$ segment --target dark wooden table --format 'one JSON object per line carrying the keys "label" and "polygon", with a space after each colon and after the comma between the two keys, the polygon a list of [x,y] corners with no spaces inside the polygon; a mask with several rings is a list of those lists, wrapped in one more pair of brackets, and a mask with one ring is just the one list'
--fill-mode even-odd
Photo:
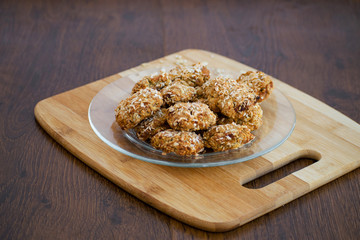
{"label": "dark wooden table", "polygon": [[[222,239],[358,239],[360,235],[360,168],[284,206],[230,232],[216,234],[202,231],[179,222],[140,201],[116,186],[74,157],[51,138],[36,122],[33,112],[35,104],[43,99],[177,51],[189,48],[205,49],[227,56],[263,71],[323,101],[359,123],[360,117],[360,1],[258,1],[118,1],[114,0],[94,1],[48,1],[42,0],[4,1],[0,2],[0,221],[0,239],[190,239],[197,238]],[[301,160],[249,184],[260,185],[274,180],[305,164],[308,160]]]}

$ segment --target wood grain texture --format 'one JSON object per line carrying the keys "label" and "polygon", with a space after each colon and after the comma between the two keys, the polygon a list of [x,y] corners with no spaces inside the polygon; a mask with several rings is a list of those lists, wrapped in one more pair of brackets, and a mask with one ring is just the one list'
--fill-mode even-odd
{"label": "wood grain texture", "polygon": [[[229,231],[289,202],[355,169],[360,166],[360,142],[357,138],[360,134],[360,125],[335,110],[315,99],[274,78],[274,84],[293,104],[297,118],[295,129],[291,136],[278,148],[260,157],[241,163],[220,167],[187,169],[162,166],[140,161],[122,154],[108,146],[93,132],[88,121],[88,111],[91,100],[106,85],[114,81],[123,81],[125,85],[134,83],[124,78],[132,74],[174,64],[181,58],[190,64],[207,61],[210,69],[218,68],[236,72],[254,70],[247,66],[214,53],[201,50],[190,49],[181,51],[103,79],[41,101],[35,106],[35,115],[38,122],[53,138],[81,160],[110,180],[138,198],[173,217],[188,224],[204,230],[216,232]],[[241,185],[296,159],[305,157],[312,158],[318,161],[312,165],[298,171],[260,189],[248,189]]]}
{"label": "wood grain texture", "polygon": [[[35,104],[43,99],[177,51],[189,48],[201,48],[218,53],[262,70],[333,107],[359,123],[360,63],[359,46],[360,6],[358,1],[224,1],[95,1],[48,1],[44,0],[0,1],[0,165],[0,239],[7,239],[162,239],[198,239],[357,239],[359,235],[360,217],[360,181],[358,169],[286,205],[232,231],[225,233],[208,233],[181,223],[141,202],[113,184],[85,165],[48,136],[34,120],[33,111]],[[286,168],[268,178],[275,179],[291,170]]]}

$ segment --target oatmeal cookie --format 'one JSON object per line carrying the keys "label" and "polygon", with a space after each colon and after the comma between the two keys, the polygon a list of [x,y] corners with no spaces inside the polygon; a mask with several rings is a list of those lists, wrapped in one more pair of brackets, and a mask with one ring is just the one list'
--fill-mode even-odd
{"label": "oatmeal cookie", "polygon": [[152,76],[146,76],[144,77],[139,81],[135,84],[132,90],[132,93],[135,93],[141,89],[148,88],[157,89],[155,90],[160,90],[171,83],[171,80],[169,76],[165,71],[161,71],[160,74],[156,73],[151,75]]}
{"label": "oatmeal cookie", "polygon": [[177,102],[187,102],[193,100],[196,94],[196,92],[195,88],[187,85],[185,85],[180,82],[175,82],[163,88],[161,91],[163,98],[164,102],[168,105],[172,105],[176,103]]}
{"label": "oatmeal cookie", "polygon": [[173,82],[174,81],[179,81],[183,84],[194,87],[197,86],[202,86],[210,77],[210,72],[209,70],[204,63],[197,63],[190,66],[185,66],[179,65],[176,67],[170,70],[169,75]]}
{"label": "oatmeal cookie", "polygon": [[203,95],[207,102],[207,103],[212,111],[216,112],[220,112],[220,110],[218,106],[218,101],[225,96],[229,95],[233,88],[238,85],[236,81],[233,79],[226,77],[220,76],[218,77],[210,80],[205,83],[202,87],[202,91],[198,92]]}
{"label": "oatmeal cookie", "polygon": [[159,109],[154,115],[144,120],[137,125],[134,129],[136,133],[138,138],[143,141],[146,141],[152,137],[159,132],[170,128],[170,127],[167,123],[167,116],[166,118],[167,110],[164,108]]}
{"label": "oatmeal cookie", "polygon": [[226,151],[231,149],[235,149],[240,147],[252,140],[254,136],[246,126],[242,126],[232,123],[233,124],[217,125],[212,127],[207,131],[203,134],[203,138],[205,147],[213,149],[216,152],[222,151]]}
{"label": "oatmeal cookie", "polygon": [[166,130],[158,133],[151,139],[151,145],[157,149],[161,150],[166,153],[170,153],[172,152],[179,155],[195,155],[203,151],[204,147],[204,144],[201,136],[193,132],[180,131],[170,130]]}
{"label": "oatmeal cookie", "polygon": [[238,85],[233,87],[233,88],[229,93],[229,94],[221,96],[218,101],[217,105],[221,112],[223,114],[228,117],[235,119],[239,118],[243,115],[243,111],[247,110],[250,107],[255,104],[256,98],[255,94],[253,92],[247,85],[243,84],[238,84]]}
{"label": "oatmeal cookie", "polygon": [[260,104],[257,103],[249,108],[249,109],[244,111],[242,115],[238,120],[238,124],[239,123],[246,126],[252,131],[256,130],[257,129],[262,125],[263,121],[262,119],[263,115],[263,111],[260,105]]}
{"label": "oatmeal cookie", "polygon": [[244,84],[245,84],[251,88],[255,93],[257,102],[261,102],[267,98],[271,93],[274,87],[273,84],[271,77],[260,71],[255,71],[257,72],[251,71],[249,71],[239,76],[238,80],[237,78],[237,82]]}
{"label": "oatmeal cookie", "polygon": [[244,125],[248,127],[251,131],[253,131],[257,129],[261,126],[263,122],[262,120],[263,112],[261,108],[260,104],[256,103],[256,104],[241,112],[241,113],[237,119],[233,119],[228,117],[221,114],[218,115],[217,121],[217,125],[222,125],[231,123],[235,123],[239,125]]}
{"label": "oatmeal cookie", "polygon": [[244,84],[240,84],[233,79],[226,77],[220,76],[207,82],[203,85],[204,93],[208,104],[211,110],[215,112],[220,112],[228,117],[232,118],[237,119],[241,113],[243,111],[249,108],[250,106],[255,104],[256,97],[253,91],[248,86]]}
{"label": "oatmeal cookie", "polygon": [[193,103],[185,103],[179,102],[181,103],[177,103],[169,108],[168,111],[167,121],[171,128],[176,130],[189,131],[205,130],[207,129],[216,123],[216,116],[209,108],[206,104],[201,103],[197,102]]}
{"label": "oatmeal cookie", "polygon": [[157,111],[158,111],[163,103],[162,97],[160,92],[156,90],[150,88],[146,88],[140,90],[132,95],[126,99],[122,100],[118,105],[115,110],[116,121],[122,129],[129,129],[134,127],[138,124],[143,120],[153,115]]}

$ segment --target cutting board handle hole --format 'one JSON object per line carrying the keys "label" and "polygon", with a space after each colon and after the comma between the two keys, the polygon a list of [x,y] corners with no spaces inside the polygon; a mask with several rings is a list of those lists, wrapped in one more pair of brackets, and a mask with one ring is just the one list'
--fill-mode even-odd
{"label": "cutting board handle hole", "polygon": [[297,157],[290,161],[290,162],[283,166],[256,178],[250,181],[243,185],[245,187],[251,189],[258,189],[264,187],[285,177],[297,171],[307,167],[311,165],[321,159],[321,155],[319,152],[311,150],[306,150],[296,153]]}

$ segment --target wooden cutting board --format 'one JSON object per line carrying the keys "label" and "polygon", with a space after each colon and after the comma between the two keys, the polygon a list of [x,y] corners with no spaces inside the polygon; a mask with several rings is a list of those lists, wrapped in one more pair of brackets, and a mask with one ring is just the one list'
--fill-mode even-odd
{"label": "wooden cutting board", "polygon": [[[93,97],[106,85],[122,77],[142,71],[184,61],[191,63],[207,61],[210,67],[224,68],[234,71],[253,69],[238,62],[210,52],[190,49],[179,52],[80,87],[40,101],[35,108],[35,117],[40,124],[53,138],[86,164],[122,188],[143,201],[171,216],[190,225],[204,230],[217,232],[231,230],[283,205],[355,169],[360,166],[360,125],[330,107],[308,95],[280,81],[275,79],[275,85],[292,103],[296,113],[296,125],[293,133],[280,147],[263,156],[241,163],[219,167],[201,168],[184,168],[163,166],[137,160],[122,154],[111,148],[99,139],[90,126],[88,119],[88,108]],[[259,189],[248,189],[242,185],[294,160],[303,157],[315,159],[315,163],[264,187]]]}

